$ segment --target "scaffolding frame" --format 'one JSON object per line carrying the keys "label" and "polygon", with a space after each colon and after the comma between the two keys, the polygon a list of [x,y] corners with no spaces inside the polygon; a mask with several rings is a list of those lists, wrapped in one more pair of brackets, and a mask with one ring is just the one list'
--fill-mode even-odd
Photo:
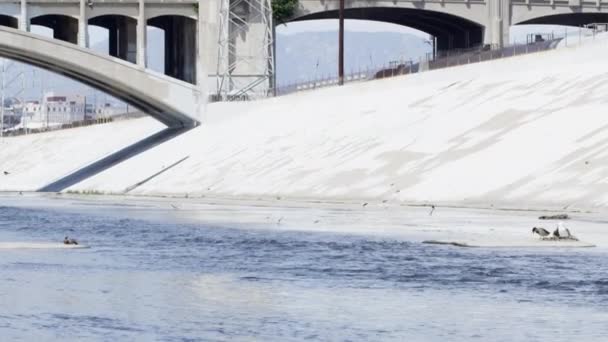
{"label": "scaffolding frame", "polygon": [[219,19],[219,26],[217,70],[217,96],[219,100],[230,101],[249,100],[267,97],[273,93],[275,87],[274,28],[271,0],[220,0]]}

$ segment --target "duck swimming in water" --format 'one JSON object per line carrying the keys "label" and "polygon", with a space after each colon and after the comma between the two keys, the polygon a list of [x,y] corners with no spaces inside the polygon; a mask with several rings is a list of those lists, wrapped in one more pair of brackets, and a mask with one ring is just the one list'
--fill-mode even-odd
{"label": "duck swimming in water", "polygon": [[78,245],[78,242],[74,239],[69,239],[67,235],[64,239],[63,243],[66,245]]}

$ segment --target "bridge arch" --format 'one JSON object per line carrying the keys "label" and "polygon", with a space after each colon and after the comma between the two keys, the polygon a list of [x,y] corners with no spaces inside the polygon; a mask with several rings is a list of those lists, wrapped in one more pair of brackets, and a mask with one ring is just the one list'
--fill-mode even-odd
{"label": "bridge arch", "polygon": [[[414,8],[376,7],[361,7],[359,8],[349,8],[345,9],[345,19],[353,19],[366,20],[390,23],[410,27],[428,33],[436,37],[438,50],[447,50],[457,48],[466,48],[481,45],[484,41],[484,33],[485,27],[479,23],[463,17],[443,12]],[[298,21],[324,19],[338,19],[338,10],[326,10],[317,12],[296,16],[288,21]]]}
{"label": "bridge arch", "polygon": [[147,20],[153,19],[157,17],[166,16],[184,17],[192,19],[197,21],[198,13],[193,4],[184,4],[180,6],[174,4],[170,7],[164,6],[159,6],[153,3],[154,4],[147,5],[145,14]]}
{"label": "bridge arch", "polygon": [[164,73],[169,76],[194,84],[196,83],[196,57],[197,21],[189,16],[177,15],[159,15],[151,18],[147,20],[147,25],[160,29],[164,31]]}
{"label": "bridge arch", "polygon": [[134,5],[122,5],[114,3],[106,4],[100,3],[96,3],[92,7],[87,8],[87,17],[89,21],[97,17],[106,16],[123,16],[130,17],[137,20],[138,11],[138,7]]}
{"label": "bridge arch", "polygon": [[56,39],[76,44],[78,37],[78,19],[72,16],[61,14],[45,14],[30,18],[30,24],[42,26],[49,28],[53,30],[53,37]]}
{"label": "bridge arch", "polygon": [[73,44],[59,41],[23,31],[0,26],[0,56],[31,64],[55,72],[101,90],[114,97],[132,105],[142,110],[170,127],[192,127],[198,124],[196,117],[204,96],[196,86],[144,69],[134,64],[94,52],[89,49]]}
{"label": "bridge arch", "polygon": [[544,15],[528,18],[513,23],[515,25],[538,24],[554,25],[573,26],[580,26],[592,23],[608,23],[608,13],[584,13],[578,12],[576,13],[564,13],[560,14]]}
{"label": "bridge arch", "polygon": [[137,53],[137,20],[131,17],[124,15],[114,15],[101,15],[90,18],[89,17],[88,24],[92,26],[96,26],[104,28],[108,30],[108,51],[109,55],[128,61],[132,63],[136,63]]}
{"label": "bridge arch", "polygon": [[7,15],[0,15],[0,26],[4,26],[14,28],[18,28],[18,19],[15,17]]}

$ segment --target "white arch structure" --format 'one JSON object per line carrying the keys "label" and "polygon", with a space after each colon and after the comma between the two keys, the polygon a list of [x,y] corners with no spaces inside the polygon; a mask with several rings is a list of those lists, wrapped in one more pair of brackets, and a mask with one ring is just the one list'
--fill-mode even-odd
{"label": "white arch structure", "polygon": [[53,71],[97,88],[139,108],[169,127],[191,127],[198,125],[197,114],[203,97],[197,86],[139,67],[135,64],[65,42],[6,27],[0,27],[0,56],[20,61]]}
{"label": "white arch structure", "polygon": [[[461,44],[470,40],[475,43],[481,42],[499,46],[509,42],[509,27],[513,25],[534,23],[570,25],[580,25],[601,20],[608,23],[608,0],[346,0],[345,5],[347,17],[389,22],[413,27],[446,40],[460,40]],[[299,7],[291,20],[298,20],[336,18],[340,0],[299,0]]]}

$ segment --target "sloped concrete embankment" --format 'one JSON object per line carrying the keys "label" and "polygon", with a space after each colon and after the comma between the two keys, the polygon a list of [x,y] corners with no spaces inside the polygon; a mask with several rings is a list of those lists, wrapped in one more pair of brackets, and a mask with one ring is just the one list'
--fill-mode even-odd
{"label": "sloped concrete embankment", "polygon": [[[608,51],[608,41],[596,41],[584,46],[371,82],[304,93],[247,104],[213,104],[203,125],[69,188],[73,191],[87,191],[138,194],[142,195],[221,196],[236,198],[284,198],[330,201],[369,201],[395,203],[403,202],[517,207],[604,208],[608,202],[608,117],[607,113],[608,67],[603,57]],[[184,161],[164,172],[158,172],[186,157]],[[39,171],[43,172],[45,158],[39,158]],[[0,151],[0,161],[7,155]],[[20,188],[18,181],[10,188]]]}

